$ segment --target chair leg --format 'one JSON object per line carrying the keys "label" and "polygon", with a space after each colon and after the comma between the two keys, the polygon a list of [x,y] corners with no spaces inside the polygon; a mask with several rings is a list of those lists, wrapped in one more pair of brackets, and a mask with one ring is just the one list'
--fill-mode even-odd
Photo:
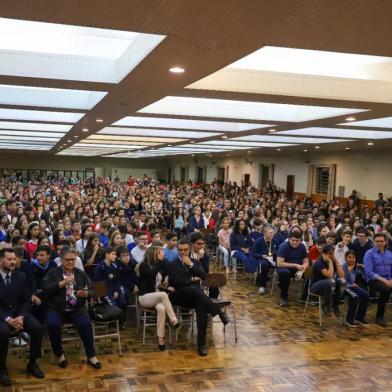
{"label": "chair leg", "polygon": [[271,294],[273,294],[274,288],[276,283],[277,275],[275,270],[274,272],[271,288]]}
{"label": "chair leg", "polygon": [[235,308],[233,304],[232,306],[233,319],[234,327],[235,342],[236,344],[238,340],[237,331],[236,319]]}
{"label": "chair leg", "polygon": [[120,332],[119,321],[120,320],[116,320],[117,337],[118,343],[118,348],[119,356],[122,356],[121,338]]}
{"label": "chair leg", "polygon": [[146,311],[144,311],[143,320],[143,345],[145,345],[145,341],[146,325]]}
{"label": "chair leg", "polygon": [[322,300],[320,295],[319,300],[319,326],[322,327]]}
{"label": "chair leg", "polygon": [[303,315],[304,317],[307,310],[309,299],[310,295],[308,292],[307,297],[304,309]]}

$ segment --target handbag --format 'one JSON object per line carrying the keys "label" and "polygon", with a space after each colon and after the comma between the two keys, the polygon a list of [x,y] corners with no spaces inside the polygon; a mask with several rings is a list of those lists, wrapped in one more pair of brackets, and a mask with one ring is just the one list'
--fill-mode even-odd
{"label": "handbag", "polygon": [[103,303],[97,303],[90,306],[89,310],[90,318],[95,321],[101,322],[105,322],[112,321],[120,319],[123,315],[123,311],[119,307],[115,305],[111,305]]}

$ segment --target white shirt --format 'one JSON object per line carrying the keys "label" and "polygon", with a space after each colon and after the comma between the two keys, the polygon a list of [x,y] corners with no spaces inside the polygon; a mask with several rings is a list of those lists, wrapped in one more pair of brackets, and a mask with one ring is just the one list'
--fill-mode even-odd
{"label": "white shirt", "polygon": [[145,252],[147,251],[145,250],[147,249],[141,248],[138,246],[137,246],[133,248],[131,252],[131,256],[137,263],[141,263],[143,261]]}
{"label": "white shirt", "polygon": [[0,271],[0,273],[3,279],[5,285],[6,283],[6,277],[8,274],[11,280],[11,272],[7,273],[2,271]]}
{"label": "white shirt", "polygon": [[[75,262],[75,267],[83,271],[84,271],[84,268],[81,260],[79,256],[77,256]],[[58,257],[53,261],[58,265],[56,266],[61,266],[61,259],[62,258]]]}

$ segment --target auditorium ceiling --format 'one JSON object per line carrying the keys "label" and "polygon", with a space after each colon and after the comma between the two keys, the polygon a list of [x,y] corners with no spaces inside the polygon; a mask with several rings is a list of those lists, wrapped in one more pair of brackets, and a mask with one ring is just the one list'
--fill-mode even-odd
{"label": "auditorium ceiling", "polygon": [[392,2],[385,0],[272,0],[201,0],[195,1],[161,0],[70,0],[66,2],[55,0],[1,0],[0,5],[0,150],[29,151],[33,154],[76,156],[135,158],[232,154],[239,155],[254,153],[289,151],[296,153],[318,149],[322,151],[365,150],[392,147],[392,36],[390,32]]}

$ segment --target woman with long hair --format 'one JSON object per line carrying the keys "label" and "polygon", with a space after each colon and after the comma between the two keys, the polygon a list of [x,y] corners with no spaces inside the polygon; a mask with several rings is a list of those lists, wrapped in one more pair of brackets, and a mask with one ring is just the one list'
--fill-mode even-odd
{"label": "woman with long hair", "polygon": [[[235,221],[232,233],[230,235],[230,245],[231,253],[232,257],[239,259],[244,266],[247,272],[256,272],[258,264],[258,261],[254,259],[251,255],[252,239],[249,233],[249,230],[246,223],[243,219],[239,219]],[[232,272],[237,272],[234,268]]]}
{"label": "woman with long hair", "polygon": [[92,276],[94,272],[95,267],[102,261],[104,256],[102,253],[99,234],[93,233],[88,239],[85,249],[83,257],[83,262],[86,273],[90,276]]}
{"label": "woman with long hair", "polygon": [[153,242],[151,246],[147,249],[142,262],[136,268],[136,272],[139,277],[138,283],[139,295],[139,301],[140,305],[146,308],[155,308],[157,312],[157,330],[158,346],[161,351],[165,351],[165,333],[166,313],[170,320],[170,325],[177,329],[180,325],[174,312],[170,301],[167,294],[158,288],[162,282],[162,273],[164,257],[163,244],[160,242]]}
{"label": "woman with long hair", "polygon": [[24,247],[27,253],[30,260],[32,260],[34,256],[34,254],[38,246],[38,241],[40,232],[39,223],[37,222],[31,222],[29,226],[27,236],[27,241],[24,245]]}
{"label": "woman with long hair", "polygon": [[110,237],[109,244],[109,246],[114,248],[117,250],[121,246],[125,245],[125,242],[123,237],[120,231],[118,230],[114,230],[116,231],[113,231]]}

